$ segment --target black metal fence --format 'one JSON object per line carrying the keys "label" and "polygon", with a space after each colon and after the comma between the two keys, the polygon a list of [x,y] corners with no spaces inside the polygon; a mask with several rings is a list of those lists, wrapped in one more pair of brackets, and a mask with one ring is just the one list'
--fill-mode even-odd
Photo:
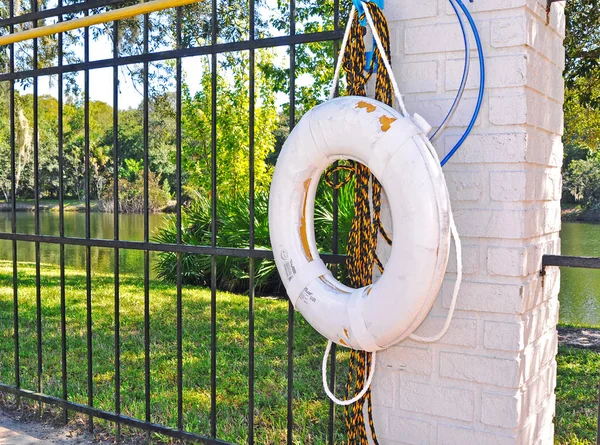
{"label": "black metal fence", "polygon": [[[0,234],[0,240],[12,243],[13,313],[1,316],[12,317],[14,342],[14,382],[0,382],[0,391],[63,408],[66,421],[69,410],[89,415],[89,428],[94,429],[93,417],[117,423],[117,438],[120,433],[120,425],[126,425],[180,439],[205,443],[225,443],[216,436],[219,417],[217,408],[218,302],[216,267],[218,257],[248,258],[249,265],[247,353],[248,373],[247,441],[251,444],[255,442],[255,312],[254,277],[256,260],[273,258],[270,251],[255,249],[254,237],[255,187],[254,171],[255,87],[255,50],[270,47],[289,47],[289,127],[295,124],[296,86],[296,45],[330,41],[336,46],[343,33],[339,29],[339,0],[333,3],[334,25],[332,30],[308,33],[296,33],[296,0],[289,2],[289,33],[273,37],[257,37],[255,30],[255,2],[248,3],[249,39],[223,42],[219,40],[217,0],[212,0],[210,40],[206,45],[191,47],[182,46],[182,8],[176,12],[176,48],[150,52],[148,16],[143,19],[142,50],[139,54],[119,55],[119,22],[113,23],[113,57],[92,60],[90,56],[90,29],[84,29],[83,60],[67,63],[64,56],[63,36],[59,34],[56,49],[58,63],[54,66],[38,66],[38,41],[33,42],[29,69],[15,69],[16,55],[22,48],[11,45],[6,51],[8,71],[0,73],[0,83],[9,83],[10,125],[10,230]],[[119,68],[133,64],[142,64],[144,141],[144,210],[143,241],[120,240],[119,225],[119,168],[113,168],[114,239],[99,239],[93,236],[90,219],[91,166],[90,161],[90,89],[90,69],[112,68],[113,78],[112,100],[113,104],[113,166],[119,164]],[[249,59],[249,190],[250,236],[248,248],[220,247],[217,242],[217,135],[216,121],[217,105],[217,56],[232,51],[247,52]],[[212,80],[212,129],[210,153],[211,158],[212,240],[211,245],[190,245],[182,242],[182,127],[182,58],[201,55],[210,57]],[[210,293],[210,428],[205,435],[187,432],[184,425],[182,331],[182,257],[185,253],[210,256],[212,269]],[[149,140],[149,63],[166,60],[175,60],[176,112],[176,196],[177,242],[172,245],[152,242],[149,226]],[[151,348],[150,295],[151,252],[174,252],[177,258],[176,311],[176,365],[177,428],[152,423]],[[123,249],[143,252],[144,281],[143,318],[144,356],[143,381],[145,398],[143,418],[134,418],[121,411],[120,254]],[[92,304],[92,249],[112,249],[114,260],[114,411],[97,407],[93,382],[94,340]],[[63,143],[64,77],[75,72],[83,73],[84,144],[85,194],[85,237],[68,236],[65,231],[64,163],[65,158]],[[58,76],[58,194],[60,222],[58,235],[43,234],[40,228],[40,207],[38,115],[39,76]],[[69,399],[70,366],[68,362],[67,325],[67,299],[65,268],[65,247],[78,246],[85,251],[86,312],[85,329],[87,356],[79,359],[87,361],[87,403],[77,403]],[[58,397],[44,393],[42,384],[44,331],[42,327],[40,263],[40,247],[46,244],[57,245],[60,250],[60,352],[62,394]],[[20,233],[17,229],[17,189],[16,180],[18,156],[15,104],[18,81],[31,80],[33,91],[33,175],[35,226],[33,233]],[[36,391],[21,388],[21,345],[19,301],[19,271],[18,244],[34,242],[36,278]],[[124,5],[124,0],[95,0],[66,4],[61,0],[42,9],[36,0],[31,1],[30,12],[15,14],[15,0],[10,0],[4,10],[6,15],[0,18],[0,31],[13,34],[15,27],[37,26],[45,20],[63,21],[70,14],[91,14],[95,9]],[[294,443],[294,309],[289,303],[287,337],[279,340],[287,343],[287,444]],[[324,256],[325,261],[338,264],[343,258],[337,254],[337,229],[334,224],[333,254]],[[334,443],[334,408],[330,405],[327,442]]]}

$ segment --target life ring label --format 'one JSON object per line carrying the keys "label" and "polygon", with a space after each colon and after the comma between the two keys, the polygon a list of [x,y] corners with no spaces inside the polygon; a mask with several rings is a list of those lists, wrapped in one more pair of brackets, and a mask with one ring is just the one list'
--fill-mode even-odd
{"label": "life ring label", "polygon": [[293,277],[296,273],[296,269],[294,267],[293,262],[294,261],[290,260],[284,262],[284,268],[286,276],[288,281],[291,281]]}

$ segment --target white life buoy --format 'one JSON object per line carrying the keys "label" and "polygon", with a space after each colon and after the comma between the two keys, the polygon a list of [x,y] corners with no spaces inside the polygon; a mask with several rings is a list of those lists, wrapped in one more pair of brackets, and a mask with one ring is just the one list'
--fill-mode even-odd
{"label": "white life buoy", "polygon": [[[448,260],[450,241],[450,205],[445,181],[437,160],[431,154],[433,149],[427,137],[427,124],[421,117],[408,118],[380,102],[364,97],[342,97],[325,102],[307,112],[289,136],[278,159],[271,187],[269,206],[270,237],[277,267],[291,302],[313,327],[328,339],[343,346],[372,352],[386,348],[410,335],[422,322],[430,310],[441,286]],[[381,183],[388,197],[392,219],[394,241],[385,272],[375,284],[359,289],[350,288],[336,280],[320,258],[314,235],[314,201],[318,183],[324,170],[335,161],[341,159],[351,159],[366,165]]]}

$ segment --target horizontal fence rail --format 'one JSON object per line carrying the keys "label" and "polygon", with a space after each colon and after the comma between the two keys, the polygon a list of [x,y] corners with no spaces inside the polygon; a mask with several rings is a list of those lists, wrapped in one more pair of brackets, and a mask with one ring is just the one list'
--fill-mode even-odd
{"label": "horizontal fence rail", "polygon": [[210,445],[230,445],[230,443],[217,439],[190,433],[184,431],[145,421],[122,415],[117,415],[113,413],[90,407],[91,406],[66,401],[60,398],[50,396],[22,389],[18,389],[13,386],[0,383],[0,391],[19,396],[27,397],[32,400],[57,406],[69,410],[75,411],[102,419],[142,429],[148,431],[164,434],[171,437]]}
{"label": "horizontal fence rail", "polygon": [[0,46],[8,45],[32,39],[42,38],[50,35],[114,21],[121,20],[166,9],[182,6],[205,0],[153,0],[153,1],[113,10],[76,19],[61,21],[55,24],[38,27],[17,33],[13,33],[0,37]]}
{"label": "horizontal fence rail", "polygon": [[[231,443],[219,438],[220,382],[217,378],[221,350],[219,321],[217,314],[220,302],[217,286],[217,263],[226,258],[247,260],[249,270],[247,296],[247,348],[244,352],[247,363],[247,413],[244,426],[248,444],[254,445],[258,428],[255,375],[258,363],[255,353],[257,338],[255,298],[257,267],[264,260],[273,260],[273,252],[256,244],[256,210],[255,127],[261,124],[255,108],[260,99],[257,84],[258,50],[282,47],[289,59],[289,70],[286,75],[289,88],[286,122],[290,131],[297,122],[296,50],[299,45],[329,43],[336,55],[341,37],[339,0],[321,0],[333,18],[333,27],[298,32],[296,0],[284,2],[286,30],[271,37],[269,26],[258,32],[258,8],[266,5],[260,0],[249,0],[248,5],[248,29],[238,38],[220,39],[218,0],[200,0],[210,11],[207,22],[206,41],[198,46],[186,46],[183,39],[184,7],[177,7],[173,16],[174,42],[168,47],[150,48],[150,14],[158,3],[171,7],[173,2],[134,2],[127,0],[91,0],[74,3],[58,0],[48,9],[42,9],[40,0],[8,1],[8,5],[0,22],[0,65],[6,62],[6,69],[0,72],[0,85],[8,84],[10,163],[8,201],[10,205],[9,229],[0,233],[0,240],[11,245],[12,305],[10,312],[0,311],[0,319],[11,319],[14,366],[14,381],[0,383],[0,392],[13,395],[20,404],[22,398],[62,408],[63,422],[70,420],[69,411],[85,414],[90,432],[95,430],[94,418],[116,423],[116,440],[120,441],[122,425],[190,442],[225,445]],[[218,207],[219,151],[217,122],[219,58],[235,52],[244,53],[248,58],[248,190],[249,236],[247,248],[219,246]],[[210,242],[199,245],[183,242],[184,177],[182,148],[184,143],[183,115],[184,77],[182,60],[196,56],[206,56],[210,74],[210,143],[208,149],[210,160]],[[150,74],[152,62],[173,63],[174,163],[176,239],[169,243],[155,242],[150,231],[150,149],[151,125]],[[206,386],[209,409],[206,430],[196,434],[186,429],[184,400],[185,359],[183,352],[186,341],[184,319],[186,304],[184,292],[183,262],[189,253],[210,258],[210,293],[206,321],[211,324],[204,357],[209,382]],[[142,241],[123,240],[119,216],[120,108],[120,72],[129,65],[140,65],[141,107],[143,119],[143,224],[138,228]],[[151,275],[151,254],[165,252],[174,254],[176,265],[172,311],[174,321],[173,382],[173,410],[176,427],[155,422],[153,407],[153,366]],[[112,100],[112,134],[110,160],[113,166],[112,176],[113,234],[107,240],[94,235],[91,218],[93,165],[91,91],[96,87],[90,72],[105,67],[113,89],[101,92]],[[143,416],[129,416],[123,401],[125,394],[122,369],[125,365],[122,324],[127,315],[122,309],[124,273],[119,262],[125,251],[136,251],[143,255],[143,307],[137,308],[142,320],[140,331],[143,338],[140,380],[135,382],[143,391]],[[57,77],[57,141],[59,221],[58,235],[43,234],[41,222],[40,143],[40,77]],[[85,173],[81,189],[85,204],[85,235],[69,236],[65,227],[67,163],[65,142],[66,82],[75,74],[81,74],[81,99],[83,130],[81,169]],[[97,335],[106,334],[96,323],[92,258],[99,248],[110,251],[114,261],[111,285],[110,314],[112,318],[110,366],[114,366],[114,391],[108,408],[95,392]],[[86,387],[85,402],[72,400],[68,390],[77,376],[73,376],[70,360],[69,323],[68,248],[79,245],[85,258],[83,298],[85,316],[80,325],[86,354],[75,359],[86,365],[87,371],[81,380]],[[48,245],[58,248],[58,304],[57,345],[52,354],[61,357],[59,374],[51,377],[60,380],[60,396],[45,392],[43,374],[46,359],[44,345],[51,333],[46,330],[43,318],[44,293],[41,248]],[[18,230],[18,190],[17,177],[21,139],[17,104],[21,97],[20,85],[29,85],[32,101],[32,181],[35,227],[25,233]],[[287,301],[285,334],[278,340],[285,349],[282,359],[287,381],[275,390],[285,402],[285,415],[280,419],[285,428],[285,436],[274,440],[289,444],[298,443],[294,414],[296,391],[293,378],[296,373],[294,311],[293,305]],[[35,246],[35,304],[33,328],[28,329],[22,309],[21,271],[25,266],[19,261],[18,246],[29,243]],[[121,54],[120,39],[127,30],[127,22],[120,20],[124,10],[145,12],[140,18],[140,53]],[[335,268],[347,259],[339,250],[338,189],[333,189],[332,253],[322,254],[322,259]],[[113,55],[98,57],[93,53],[94,28],[88,27],[102,17],[110,20],[105,32]],[[56,62],[40,63],[41,43],[49,31],[54,31]],[[321,443],[335,444],[335,408],[330,402]],[[77,56],[74,60],[67,57],[67,30],[82,24]],[[23,344],[34,342],[35,368],[25,370]],[[34,390],[23,383],[25,372],[34,373]],[[18,65],[18,57],[30,58],[30,64]],[[335,347],[331,356],[331,368],[335,369]],[[330,379],[330,387],[336,386],[334,371]],[[32,36],[40,37],[20,43],[16,41]],[[194,0],[174,0],[178,5]]]}
{"label": "horizontal fence rail", "polygon": [[[273,259],[273,252],[269,250],[203,246],[188,244],[172,244],[152,242],[145,242],[91,238],[65,237],[19,233],[6,233],[0,232],[0,240],[9,240],[29,242],[38,242],[50,244],[126,249],[133,250],[157,252],[168,252],[237,257],[242,258],[267,259]],[[320,255],[321,259],[328,264],[344,264],[347,256],[337,254],[325,253]]]}
{"label": "horizontal fence rail", "polygon": [[48,18],[59,17],[64,15],[87,11],[91,9],[112,6],[116,6],[127,2],[127,0],[89,0],[86,1],[44,10],[21,14],[14,16],[0,19],[0,28],[3,27],[31,22]]}
{"label": "horizontal fence rail", "polygon": [[592,257],[571,256],[555,255],[544,255],[542,258],[542,273],[545,273],[545,269],[550,266],[577,268],[600,269],[600,258]]}
{"label": "horizontal fence rail", "polygon": [[129,65],[146,62],[154,62],[164,60],[196,56],[221,54],[229,52],[244,51],[302,44],[338,40],[344,35],[340,32],[328,31],[315,33],[301,34],[292,36],[264,38],[256,40],[224,43],[144,54],[119,57],[115,59],[107,59],[70,64],[61,66],[41,68],[36,70],[27,70],[10,73],[0,74],[0,81],[15,80],[21,80],[36,77],[54,75],[64,73],[70,73],[78,71]]}

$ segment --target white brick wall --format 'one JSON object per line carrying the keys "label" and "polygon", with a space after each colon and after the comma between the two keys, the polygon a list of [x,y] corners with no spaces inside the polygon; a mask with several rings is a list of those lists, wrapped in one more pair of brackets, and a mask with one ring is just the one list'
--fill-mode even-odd
{"label": "white brick wall", "polygon": [[[464,282],[459,297],[456,316],[447,335],[435,345],[425,345],[408,340],[380,354],[374,386],[375,422],[382,445],[416,444],[423,445],[552,445],[555,388],[559,274],[551,270],[543,280],[539,275],[542,254],[559,251],[562,143],[562,116],[565,19],[562,4],[554,4],[549,22],[546,26],[545,0],[476,0],[467,4],[479,27],[486,55],[487,89],[482,111],[471,137],[444,169],[464,250]],[[393,62],[409,111],[421,114],[433,125],[440,122],[454,98],[463,68],[462,37],[448,0],[388,0],[385,11],[391,26]],[[476,51],[472,51],[472,70],[463,102],[445,134],[435,145],[440,155],[449,152],[471,117],[477,93],[479,75]],[[441,329],[449,304],[457,264],[451,257],[447,277],[435,308],[417,332],[427,336]]]}

